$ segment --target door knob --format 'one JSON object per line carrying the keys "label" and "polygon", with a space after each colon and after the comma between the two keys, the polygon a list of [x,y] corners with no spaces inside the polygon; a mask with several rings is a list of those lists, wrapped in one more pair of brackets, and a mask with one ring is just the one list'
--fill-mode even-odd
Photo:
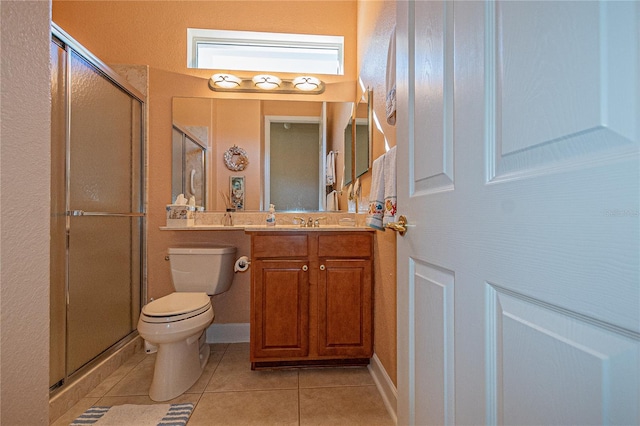
{"label": "door knob", "polygon": [[320,270],[324,271],[326,269],[325,266],[326,265],[320,265]]}
{"label": "door knob", "polygon": [[308,270],[308,266],[306,265],[305,264],[302,268],[303,271],[307,271]]}
{"label": "door knob", "polygon": [[403,215],[402,214],[397,222],[393,222],[386,224],[386,228],[388,228],[398,232],[403,237],[407,230],[407,220],[405,216]]}

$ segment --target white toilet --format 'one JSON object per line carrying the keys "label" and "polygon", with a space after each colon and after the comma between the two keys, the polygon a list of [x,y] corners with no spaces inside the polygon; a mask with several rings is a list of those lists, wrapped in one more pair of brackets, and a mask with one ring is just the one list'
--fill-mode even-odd
{"label": "white toilet", "polygon": [[140,335],[146,342],[147,347],[158,347],[152,384],[149,391],[150,398],[155,401],[165,401],[177,397],[187,390],[198,380],[209,357],[209,347],[206,343],[206,328],[213,322],[214,314],[209,296],[221,293],[229,289],[233,279],[236,248],[228,246],[203,248],[168,248],[172,278],[176,292],[153,301],[144,306],[138,322],[137,328]]}

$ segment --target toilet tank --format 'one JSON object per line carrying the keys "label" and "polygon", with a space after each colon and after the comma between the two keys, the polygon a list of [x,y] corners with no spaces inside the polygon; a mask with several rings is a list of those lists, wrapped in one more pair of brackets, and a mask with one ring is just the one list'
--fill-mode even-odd
{"label": "toilet tank", "polygon": [[233,280],[234,272],[233,268],[236,254],[236,247],[228,246],[217,246],[202,248],[172,248],[168,250],[171,268],[172,279],[176,292],[205,292],[210,295],[218,294],[228,290]]}

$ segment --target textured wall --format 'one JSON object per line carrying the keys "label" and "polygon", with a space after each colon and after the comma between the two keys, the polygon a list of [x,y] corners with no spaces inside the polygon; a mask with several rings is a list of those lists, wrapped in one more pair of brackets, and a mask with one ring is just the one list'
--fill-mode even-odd
{"label": "textured wall", "polygon": [[[374,126],[372,158],[377,158],[385,152],[385,142],[391,147],[396,145],[395,127],[387,124],[385,118],[385,88],[386,66],[389,38],[396,21],[396,1],[380,1],[358,0],[358,74],[365,86],[373,90],[373,110],[382,128]],[[397,384],[396,358],[396,233],[389,231],[382,232],[377,231],[375,242],[375,317],[374,321],[375,331],[375,351],[393,382]],[[362,192],[367,200],[371,184],[371,170],[361,177]]]}
{"label": "textured wall", "polygon": [[49,249],[50,147],[50,86],[49,57],[50,35],[49,20],[50,3],[46,1],[1,1],[0,6],[1,36],[1,100],[0,205],[1,262],[0,325],[0,423],[4,425],[48,425],[49,313]]}
{"label": "textured wall", "polygon": [[[102,60],[107,63],[145,64],[171,73],[189,75],[199,78],[205,87],[213,71],[186,69],[187,28],[254,31],[333,35],[345,35],[345,74],[341,76],[323,75],[327,87],[324,95],[307,95],[316,100],[351,100],[355,81],[356,63],[356,27],[355,22],[356,0],[304,0],[182,1],[80,1],[54,0],[53,5],[53,20]],[[348,99],[344,99],[345,86],[349,88]],[[237,72],[239,76],[247,77],[254,74]],[[278,73],[283,79],[294,76]],[[298,99],[304,95],[292,95]]]}

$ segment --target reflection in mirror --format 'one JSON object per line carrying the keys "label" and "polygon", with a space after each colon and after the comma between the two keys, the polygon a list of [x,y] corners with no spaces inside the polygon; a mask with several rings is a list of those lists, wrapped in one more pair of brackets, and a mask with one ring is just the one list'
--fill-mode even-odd
{"label": "reflection in mirror", "polygon": [[[200,127],[207,131],[207,136],[203,142],[207,149],[205,156],[208,162],[203,183],[207,210],[224,211],[226,207],[221,193],[228,195],[230,178],[234,176],[245,176],[245,210],[265,210],[265,171],[269,169],[276,154],[277,160],[286,164],[285,176],[281,177],[278,187],[291,195],[302,196],[299,190],[294,188],[294,180],[290,175],[296,163],[303,163],[295,158],[282,158],[285,154],[266,151],[265,120],[267,116],[285,117],[290,116],[313,117],[318,120],[322,120],[324,102],[308,101],[241,99],[183,98],[177,97],[173,99],[173,121],[189,130]],[[312,160],[315,161],[315,167],[304,167],[320,182],[314,196],[317,203],[308,209],[319,211],[325,201],[324,186],[325,161],[328,150],[342,151],[344,130],[347,120],[340,115],[347,107],[350,112],[352,103],[332,102],[326,105],[326,133],[323,127],[322,135],[326,134],[326,149],[322,148],[324,142],[316,140],[316,150]],[[249,163],[243,171],[229,171],[223,160],[223,153],[235,144],[246,151]],[[179,178],[175,177],[171,191],[177,190]],[[285,206],[276,204],[276,211],[285,211]],[[342,166],[338,171],[338,183],[342,178]],[[339,131],[330,130],[332,126],[339,126]],[[177,165],[176,157],[180,155],[176,152],[174,158]],[[341,206],[345,211],[348,206]],[[334,114],[341,116],[335,119]],[[295,152],[291,149],[285,152]],[[191,183],[187,180],[187,186]]]}
{"label": "reflection in mirror", "polygon": [[368,171],[371,166],[371,154],[372,132],[372,92],[369,88],[363,95],[356,108],[355,121],[355,177],[359,177]]}
{"label": "reflection in mirror", "polygon": [[353,128],[351,119],[345,128],[344,133],[344,150],[343,148],[344,156],[344,186],[347,186],[353,182],[353,169],[352,165],[353,141]]}
{"label": "reflection in mirror", "polygon": [[273,203],[279,211],[315,211],[322,210],[321,187],[325,180],[319,180],[323,154],[325,150],[318,151],[319,143],[322,135],[320,117],[288,117],[266,116],[265,121],[265,151],[271,161],[265,162],[264,193],[265,206]]}
{"label": "reflection in mirror", "polygon": [[206,192],[206,155],[208,134],[207,128],[197,127],[186,127],[174,122],[173,126],[172,147],[173,151],[172,158],[172,202],[177,198],[179,194],[182,194],[188,199],[195,196],[196,206],[205,206],[207,197]]}

